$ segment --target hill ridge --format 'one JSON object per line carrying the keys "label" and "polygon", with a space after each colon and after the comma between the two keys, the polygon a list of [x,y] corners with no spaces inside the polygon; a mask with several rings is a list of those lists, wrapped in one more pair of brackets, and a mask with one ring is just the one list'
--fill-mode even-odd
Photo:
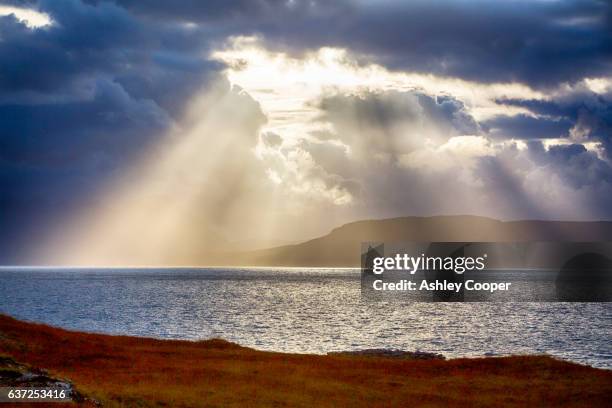
{"label": "hill ridge", "polygon": [[[334,228],[328,233],[303,242],[253,251],[235,252],[231,254],[231,265],[271,266],[340,267],[358,267],[360,262],[360,243],[369,241],[388,242],[408,241],[421,242],[515,242],[544,241],[577,242],[602,241],[612,241],[612,221],[571,221],[521,220],[503,221],[488,217],[475,215],[438,215],[424,217],[414,216],[361,220],[350,222]],[[223,259],[218,260],[223,264]]]}

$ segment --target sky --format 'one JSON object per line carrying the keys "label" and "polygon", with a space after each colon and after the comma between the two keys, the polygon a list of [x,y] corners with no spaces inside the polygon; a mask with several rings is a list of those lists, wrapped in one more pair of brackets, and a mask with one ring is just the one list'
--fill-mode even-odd
{"label": "sky", "polygon": [[597,0],[404,1],[384,0],[218,0],[206,1],[116,0],[14,0],[0,2],[0,264],[176,264],[201,262],[203,249],[247,249],[309,239],[349,221],[413,215],[472,214],[504,219],[612,220],[612,4]]}

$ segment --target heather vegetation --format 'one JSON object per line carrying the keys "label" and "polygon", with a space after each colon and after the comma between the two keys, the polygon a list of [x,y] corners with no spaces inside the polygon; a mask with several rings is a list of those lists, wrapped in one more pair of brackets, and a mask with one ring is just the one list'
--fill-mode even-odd
{"label": "heather vegetation", "polygon": [[612,372],[558,360],[548,356],[522,356],[450,360],[434,359],[425,360],[358,355],[305,355],[262,352],[217,339],[196,342],[163,340],[73,332],[38,324],[22,322],[0,314],[0,352],[7,361],[46,369],[51,376],[69,381],[87,398],[86,405],[93,400],[110,407],[133,407],[269,406],[595,406],[607,406],[612,397]]}

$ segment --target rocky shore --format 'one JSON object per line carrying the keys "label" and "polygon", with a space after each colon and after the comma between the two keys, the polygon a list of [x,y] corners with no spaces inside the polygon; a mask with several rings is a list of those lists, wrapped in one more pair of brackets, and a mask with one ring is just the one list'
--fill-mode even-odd
{"label": "rocky shore", "polygon": [[331,352],[326,355],[337,356],[355,356],[376,357],[412,360],[445,360],[446,358],[442,354],[419,351],[418,350],[413,352],[396,349],[364,349],[362,350]]}
{"label": "rocky shore", "polygon": [[0,387],[12,387],[17,389],[32,388],[39,388],[52,389],[65,392],[66,398],[62,400],[95,406],[100,406],[98,402],[81,394],[75,387],[72,382],[66,379],[54,378],[46,369],[31,367],[27,365],[19,363],[10,357],[4,356],[0,356]]}

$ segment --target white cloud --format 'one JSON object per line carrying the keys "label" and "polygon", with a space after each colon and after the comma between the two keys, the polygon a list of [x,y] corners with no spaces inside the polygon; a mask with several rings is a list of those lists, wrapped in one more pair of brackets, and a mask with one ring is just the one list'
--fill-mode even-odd
{"label": "white cloud", "polygon": [[53,24],[49,15],[32,9],[15,7],[12,6],[0,5],[0,16],[13,15],[19,20],[25,23],[28,27],[33,28],[38,28]]}
{"label": "white cloud", "polygon": [[475,119],[480,120],[501,114],[510,115],[527,112],[525,108],[497,104],[496,99],[517,97],[535,99],[545,99],[545,94],[518,83],[498,83],[486,84],[433,75],[391,71],[375,63],[364,63],[344,49],[326,47],[297,57],[284,53],[267,50],[256,37],[236,37],[229,41],[228,46],[213,53],[213,57],[228,64],[227,74],[230,81],[246,89],[262,106],[269,119],[266,130],[281,134],[286,138],[298,138],[315,129],[316,124],[312,120],[318,114],[316,106],[313,102],[328,94],[345,93],[357,94],[391,90],[402,91],[420,90],[431,95],[449,95],[464,102],[468,111]]}

